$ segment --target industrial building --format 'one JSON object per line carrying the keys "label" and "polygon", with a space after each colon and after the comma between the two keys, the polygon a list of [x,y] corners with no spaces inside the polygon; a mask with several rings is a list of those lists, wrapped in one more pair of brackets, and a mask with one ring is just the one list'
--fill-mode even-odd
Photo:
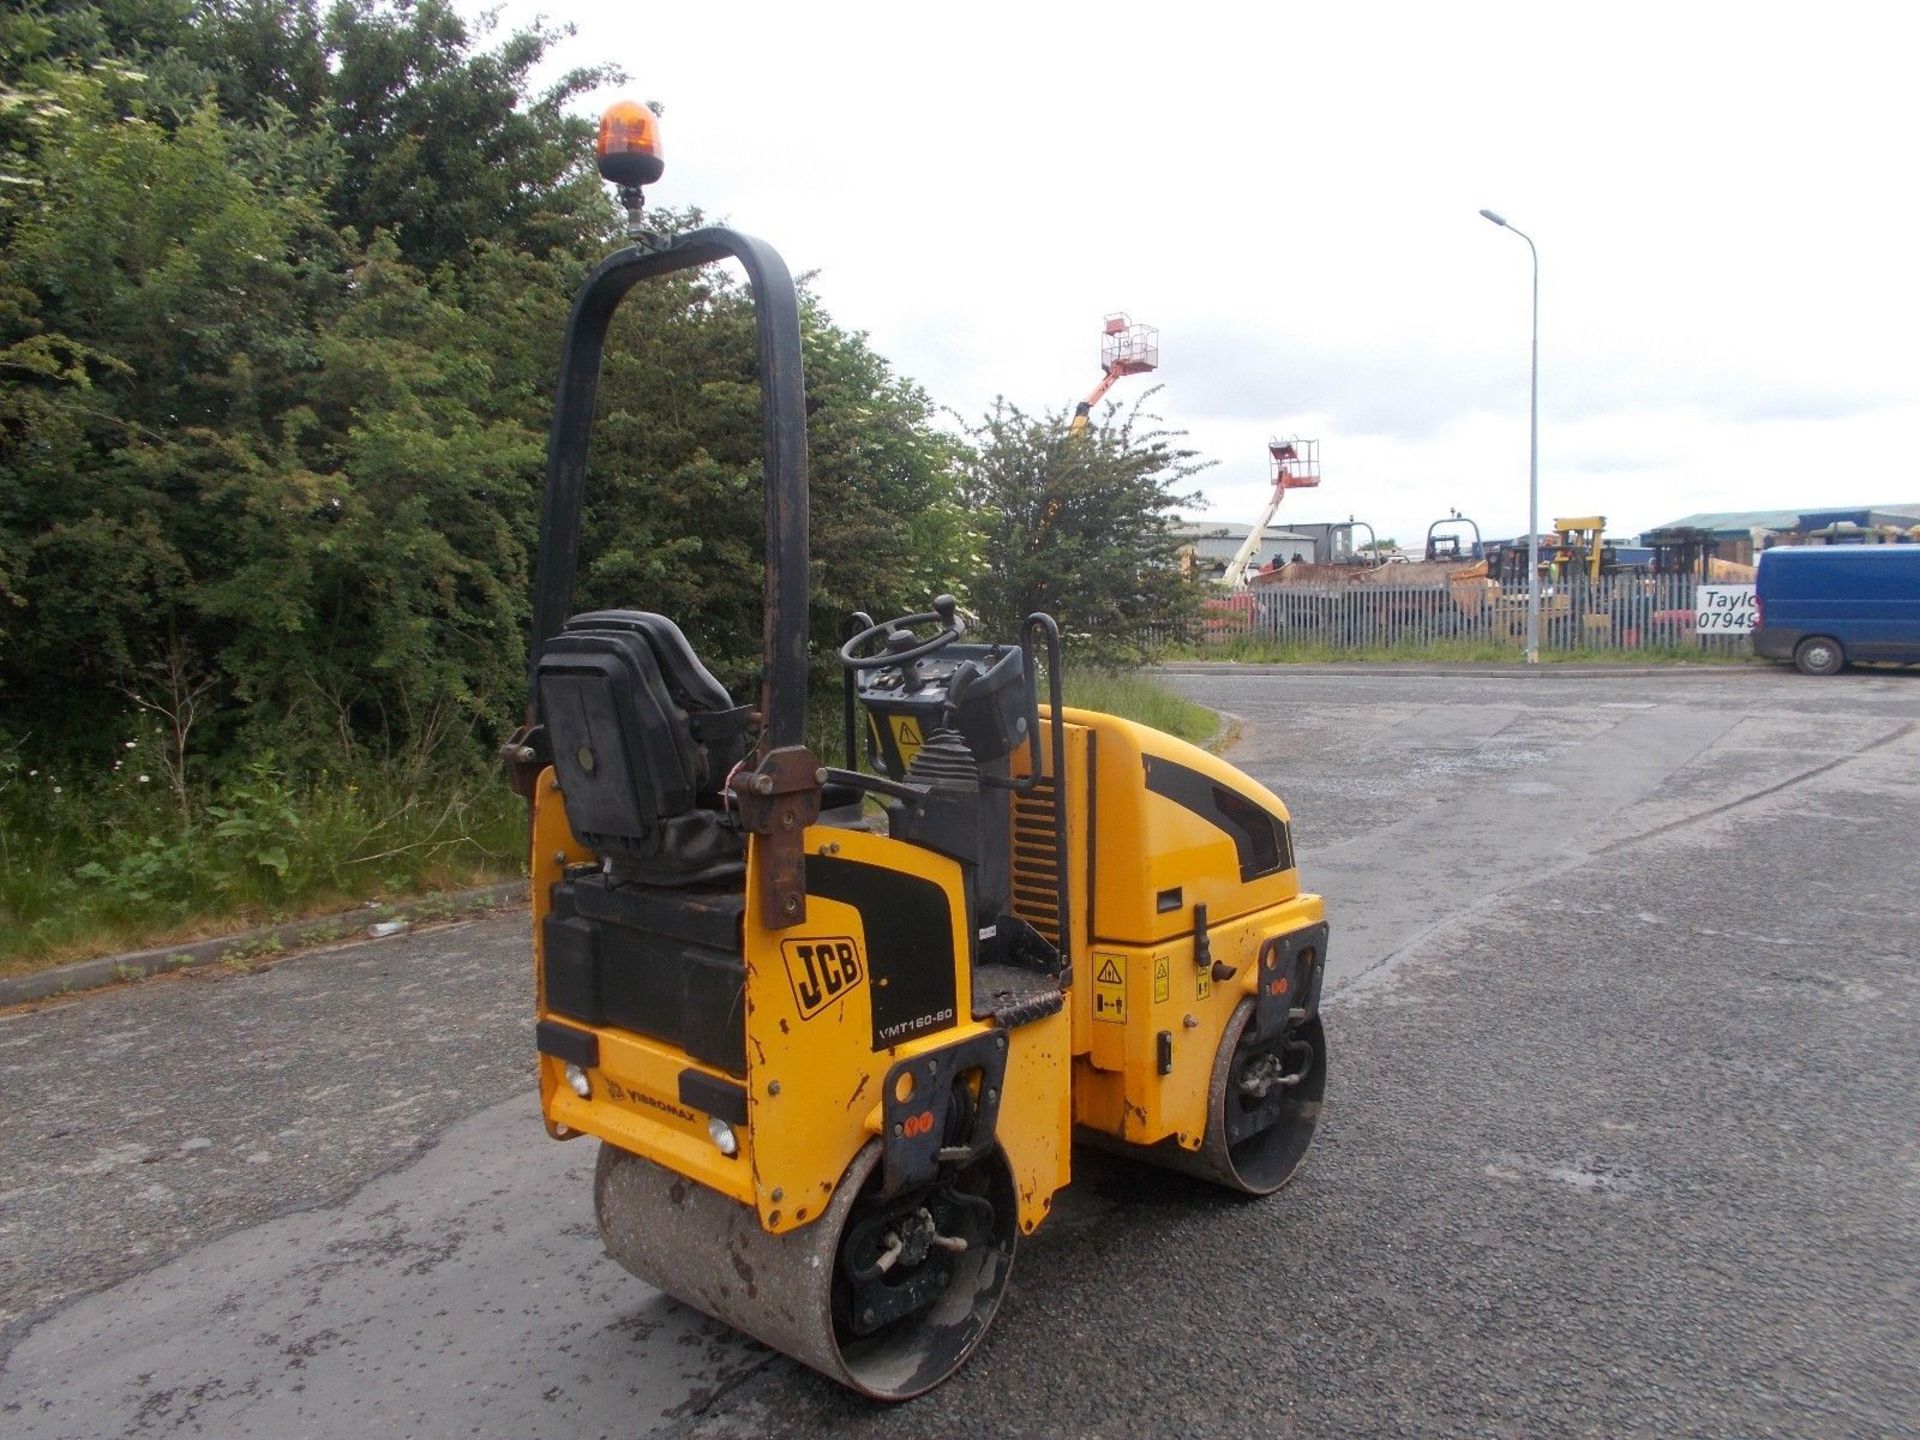
{"label": "industrial building", "polygon": [[[1173,533],[1180,538],[1183,562],[1196,579],[1213,579],[1222,574],[1253,529],[1246,523],[1218,522],[1184,522],[1172,526]],[[1312,563],[1319,561],[1327,542],[1324,526],[1281,527],[1269,524],[1264,530],[1253,568],[1262,569],[1273,563],[1287,563],[1296,560]]]}
{"label": "industrial building", "polygon": [[1695,513],[1641,533],[1642,545],[1657,546],[1685,538],[1712,542],[1712,553],[1723,560],[1751,565],[1759,551],[1776,544],[1839,543],[1871,543],[1920,538],[1920,501],[1809,510],[1763,510]]}

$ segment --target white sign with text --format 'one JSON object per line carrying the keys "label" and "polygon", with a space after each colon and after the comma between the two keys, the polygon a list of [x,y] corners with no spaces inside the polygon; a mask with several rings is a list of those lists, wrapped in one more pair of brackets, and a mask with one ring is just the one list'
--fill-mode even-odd
{"label": "white sign with text", "polygon": [[1696,631],[1701,634],[1749,634],[1755,626],[1755,585],[1701,585],[1696,594]]}

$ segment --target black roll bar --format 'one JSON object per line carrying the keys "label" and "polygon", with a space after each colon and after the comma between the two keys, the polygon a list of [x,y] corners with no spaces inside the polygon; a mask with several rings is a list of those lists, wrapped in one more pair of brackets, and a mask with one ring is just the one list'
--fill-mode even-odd
{"label": "black roll bar", "polygon": [[766,558],[763,650],[765,750],[804,745],[808,631],[809,511],[805,406],[798,296],[788,268],[771,245],[730,229],[708,226],[656,247],[635,246],[615,253],[595,267],[577,294],[565,333],[555,413],[549,439],[545,492],[535,573],[528,687],[536,716],[539,699],[533,680],[544,646],[571,613],[578,558],[584,480],[606,336],[618,303],[639,282],[732,257],[741,263],[753,292],[758,340],[758,375],[762,399]]}

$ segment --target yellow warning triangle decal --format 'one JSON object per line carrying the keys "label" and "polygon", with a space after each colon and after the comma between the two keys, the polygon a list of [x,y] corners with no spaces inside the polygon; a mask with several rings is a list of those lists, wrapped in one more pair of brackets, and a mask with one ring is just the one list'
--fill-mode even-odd
{"label": "yellow warning triangle decal", "polygon": [[1119,968],[1112,958],[1105,959],[1097,976],[1097,982],[1104,984],[1123,984],[1123,978]]}

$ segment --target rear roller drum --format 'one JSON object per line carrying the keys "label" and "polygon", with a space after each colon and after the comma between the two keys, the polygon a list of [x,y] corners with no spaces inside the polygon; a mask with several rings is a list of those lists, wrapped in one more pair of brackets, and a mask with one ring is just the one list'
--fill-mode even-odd
{"label": "rear roller drum", "polygon": [[936,1184],[885,1201],[878,1195],[880,1146],[874,1142],[861,1149],[818,1220],[778,1236],[763,1231],[755,1211],[641,1157],[603,1144],[595,1176],[596,1213],[608,1252],[645,1282],[872,1398],[903,1401],[932,1388],[958,1368],[984,1334],[998,1307],[1010,1271],[1017,1234],[1013,1183],[998,1150]]}
{"label": "rear roller drum", "polygon": [[1170,1141],[1147,1148],[1126,1147],[1127,1152],[1155,1165],[1195,1176],[1250,1195],[1268,1195],[1288,1183],[1301,1165],[1317,1125],[1326,1084],[1326,1041],[1318,1014],[1288,1024],[1278,1035],[1262,1040],[1251,1030],[1256,1007],[1250,998],[1238,1007],[1223,1033],[1209,1084],[1207,1133],[1199,1150],[1189,1151]]}
{"label": "rear roller drum", "polygon": [[1268,1195],[1287,1183],[1302,1164],[1317,1124],[1325,1092],[1327,1058],[1324,1031],[1318,1013],[1287,1026],[1280,1035],[1262,1043],[1252,1036],[1253,1004],[1250,1000],[1239,1008],[1224,1035],[1209,1089],[1208,1137],[1199,1154],[1206,1157],[1219,1182],[1253,1195]]}

